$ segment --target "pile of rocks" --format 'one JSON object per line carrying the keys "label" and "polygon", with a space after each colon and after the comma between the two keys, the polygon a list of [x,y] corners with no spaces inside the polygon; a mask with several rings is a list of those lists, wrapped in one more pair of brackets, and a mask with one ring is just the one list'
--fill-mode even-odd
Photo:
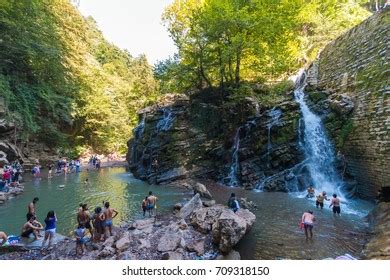
{"label": "pile of rocks", "polygon": [[22,185],[20,185],[16,187],[9,187],[9,188],[8,192],[0,192],[0,204],[4,204],[7,200],[24,192],[24,186]]}
{"label": "pile of rocks", "polygon": [[[214,259],[239,259],[239,254],[232,249],[245,234],[249,231],[256,219],[255,215],[246,209],[241,209],[235,213],[223,205],[204,206],[198,192],[190,201],[173,214],[168,216],[138,220],[130,223],[123,224],[119,227],[114,228],[113,235],[103,243],[88,243],[84,254],[80,259],[96,259],[123,260],[134,259],[138,260],[163,259],[167,260]],[[59,243],[50,251],[41,251],[40,253],[24,252],[9,253],[6,258],[31,259],[32,255],[36,259],[79,259],[75,254],[75,240],[66,239]]]}

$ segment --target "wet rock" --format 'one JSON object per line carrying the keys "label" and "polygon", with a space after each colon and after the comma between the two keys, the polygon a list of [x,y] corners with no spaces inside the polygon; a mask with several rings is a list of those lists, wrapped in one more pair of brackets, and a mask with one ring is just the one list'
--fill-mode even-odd
{"label": "wet rock", "polygon": [[180,211],[181,207],[182,209],[182,204],[180,203],[176,203],[173,208],[175,212],[176,211]]}
{"label": "wet rock", "polygon": [[200,194],[196,194],[188,203],[183,206],[178,214],[178,216],[184,219],[190,216],[194,211],[203,207],[203,204],[200,198]]}
{"label": "wet rock", "polygon": [[203,198],[212,199],[212,195],[210,193],[204,185],[200,183],[196,183],[193,188],[194,192],[194,194],[198,194]]}
{"label": "wet rock", "polygon": [[247,198],[241,198],[239,199],[239,203],[241,207],[241,208],[246,209],[253,209],[257,208],[257,205],[252,201],[248,201]]}
{"label": "wet rock", "polygon": [[232,250],[226,255],[218,255],[216,259],[217,260],[241,260],[241,258],[240,253],[234,250]]}

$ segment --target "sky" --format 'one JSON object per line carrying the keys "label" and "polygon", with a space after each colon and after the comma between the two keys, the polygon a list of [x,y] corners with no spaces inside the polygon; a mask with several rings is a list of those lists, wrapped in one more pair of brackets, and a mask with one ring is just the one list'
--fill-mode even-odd
{"label": "sky", "polygon": [[106,39],[122,49],[127,49],[134,56],[145,54],[149,62],[153,64],[159,60],[165,59],[172,55],[176,52],[176,48],[166,29],[162,24],[161,20],[161,16],[165,7],[174,1],[172,0],[79,0],[74,2],[78,2],[78,10],[85,16],[92,16],[97,23],[99,28],[103,33]]}

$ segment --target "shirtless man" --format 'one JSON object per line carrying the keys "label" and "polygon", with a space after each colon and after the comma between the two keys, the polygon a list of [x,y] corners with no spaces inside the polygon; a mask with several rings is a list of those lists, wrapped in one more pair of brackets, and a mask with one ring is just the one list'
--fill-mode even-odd
{"label": "shirtless man", "polygon": [[82,204],[81,207],[78,212],[77,216],[77,220],[78,224],[82,225],[87,229],[88,229],[91,235],[91,239],[93,239],[93,230],[92,230],[90,214],[88,210],[87,204]]}
{"label": "shirtless man", "polygon": [[105,234],[107,234],[107,229],[110,236],[113,236],[112,231],[112,224],[113,226],[112,220],[118,215],[118,211],[114,210],[116,209],[111,208],[109,202],[105,202],[104,205],[105,225],[104,223],[105,229]]}
{"label": "shirtless man", "polygon": [[315,218],[312,211],[310,210],[306,212],[305,212],[302,217],[302,222],[304,225],[304,227],[306,239],[307,241],[309,238],[309,232],[310,234],[310,239],[314,238],[313,237],[313,235],[312,231],[315,219]]}
{"label": "shirtless man", "polygon": [[4,245],[7,241],[8,239],[7,235],[3,232],[1,230],[0,232],[0,239],[1,241],[0,246]]}
{"label": "shirtless man", "polygon": [[336,197],[338,196],[335,194],[333,194],[333,198],[331,199],[331,203],[329,207],[330,209],[333,205],[333,211],[334,215],[338,214],[340,216],[341,209],[340,206],[340,199]]}
{"label": "shirtless man", "polygon": [[21,236],[28,239],[31,234],[31,232],[34,236],[35,240],[39,239],[39,231],[43,229],[43,227],[41,223],[37,221],[35,216],[31,214],[28,214],[28,220],[23,226]]}
{"label": "shirtless man", "polygon": [[306,197],[309,198],[313,198],[315,193],[315,191],[313,187],[314,186],[309,186],[308,190],[307,188],[307,193]]}
{"label": "shirtless man", "polygon": [[27,220],[28,222],[31,214],[32,215],[36,216],[36,204],[39,200],[39,198],[37,197],[35,197],[32,202],[29,203],[28,208],[28,212],[26,216]]}
{"label": "shirtless man", "polygon": [[317,196],[316,205],[316,209],[317,207],[318,209],[319,205],[322,210],[324,206],[324,200],[329,201],[329,200],[326,195],[326,192],[324,191]]}
{"label": "shirtless man", "polygon": [[149,213],[149,217],[156,214],[155,213],[156,203],[158,199],[157,197],[153,195],[152,191],[149,191],[149,195],[147,199],[147,209]]}

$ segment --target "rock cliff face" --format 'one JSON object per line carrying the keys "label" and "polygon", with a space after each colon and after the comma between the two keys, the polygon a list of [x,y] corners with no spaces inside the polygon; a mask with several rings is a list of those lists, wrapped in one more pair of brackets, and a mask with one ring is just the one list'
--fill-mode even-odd
{"label": "rock cliff face", "polygon": [[390,8],[374,15],[361,24],[352,29],[327,46],[321,53],[318,60],[309,69],[308,85],[306,89],[313,108],[318,112],[323,114],[326,126],[337,147],[345,157],[347,171],[346,177],[356,181],[358,194],[364,197],[373,198],[380,189],[390,182],[390,131],[389,127],[390,109],[390,40],[389,36],[390,20]]}
{"label": "rock cliff face", "polygon": [[6,119],[6,110],[4,100],[0,97],[0,165],[8,164],[16,159],[21,155],[18,149],[10,139],[13,139],[15,128],[14,124],[10,122]]}
{"label": "rock cliff face", "polygon": [[[139,178],[156,183],[164,183],[189,177],[200,178],[210,178],[228,184],[238,184],[247,188],[254,188],[266,178],[292,167],[302,159],[296,143],[299,112],[298,106],[293,102],[292,95],[283,96],[283,101],[277,104],[273,108],[264,107],[253,99],[249,98],[229,107],[217,93],[196,92],[189,97],[182,95],[168,96],[158,106],[147,108],[139,112],[140,122],[134,131],[135,138],[128,142],[129,150],[127,157],[132,172]],[[288,186],[283,181],[265,187],[286,191]],[[285,177],[284,172],[279,175]]]}

